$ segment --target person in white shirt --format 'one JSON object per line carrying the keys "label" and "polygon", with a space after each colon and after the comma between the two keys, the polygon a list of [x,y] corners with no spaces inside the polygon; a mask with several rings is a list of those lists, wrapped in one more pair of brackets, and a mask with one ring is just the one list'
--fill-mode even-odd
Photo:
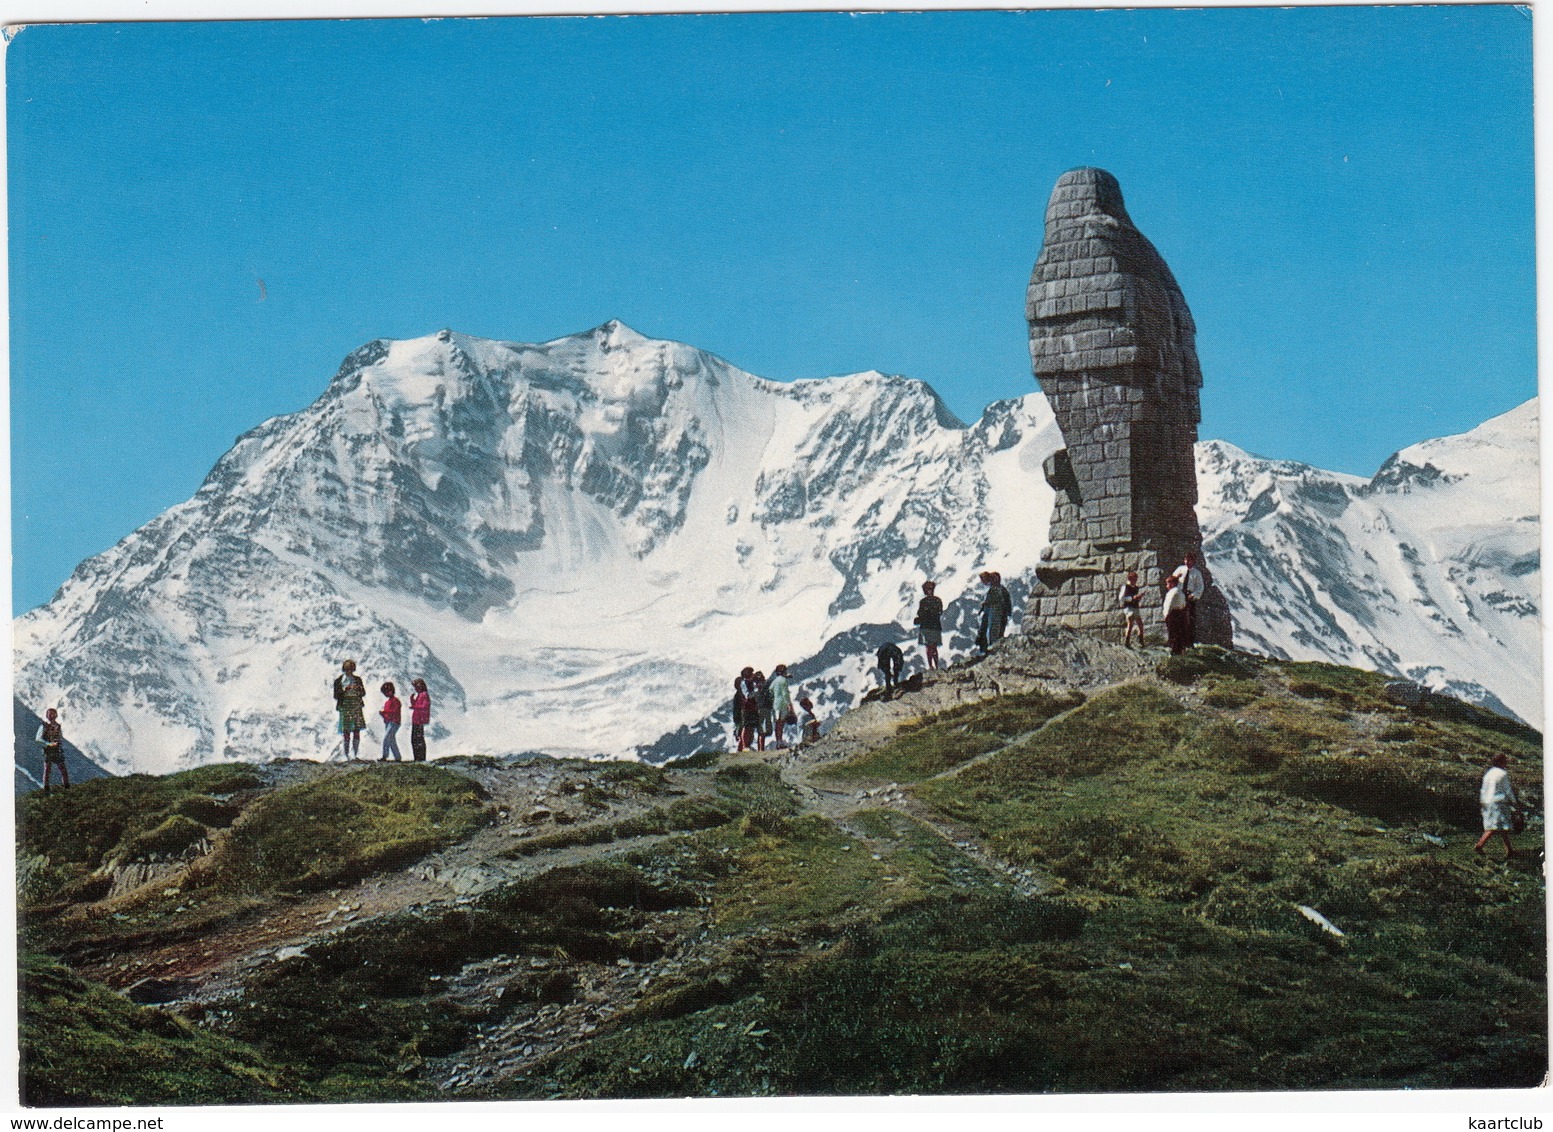
{"label": "person in white shirt", "polygon": [[1181,655],[1190,643],[1188,632],[1188,605],[1184,588],[1179,584],[1176,577],[1172,575],[1167,581],[1163,604],[1164,619],[1170,651],[1175,655]]}
{"label": "person in white shirt", "polygon": [[1186,624],[1186,645],[1190,646],[1196,643],[1196,622],[1197,606],[1205,591],[1205,581],[1202,573],[1196,564],[1196,554],[1189,552],[1184,555],[1183,564],[1176,569],[1172,575],[1184,592],[1187,613]]}
{"label": "person in white shirt", "polygon": [[1511,839],[1519,804],[1507,770],[1508,757],[1503,754],[1495,754],[1483,778],[1480,793],[1480,800],[1484,831],[1473,850],[1481,855],[1486,844],[1496,832],[1502,837],[1506,851],[1506,861],[1512,859],[1514,855]]}

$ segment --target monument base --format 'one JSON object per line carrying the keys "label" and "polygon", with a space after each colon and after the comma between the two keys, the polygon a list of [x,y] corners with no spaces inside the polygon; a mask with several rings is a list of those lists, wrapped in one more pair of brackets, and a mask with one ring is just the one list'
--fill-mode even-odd
{"label": "monument base", "polygon": [[[1119,548],[1113,551],[1043,561],[1036,571],[1037,579],[1026,607],[1025,624],[1068,628],[1118,642],[1124,639],[1125,620],[1118,596],[1129,572],[1136,572],[1143,595],[1140,608],[1146,632],[1156,636],[1164,636],[1162,606],[1165,580],[1179,562],[1162,567],[1157,550],[1132,550]],[[1227,602],[1220,590],[1209,580],[1197,610],[1196,643],[1232,647],[1233,628]]]}

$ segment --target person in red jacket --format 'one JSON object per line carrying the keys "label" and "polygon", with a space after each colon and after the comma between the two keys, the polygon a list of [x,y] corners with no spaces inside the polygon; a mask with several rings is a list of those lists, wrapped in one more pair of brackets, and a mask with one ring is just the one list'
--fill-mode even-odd
{"label": "person in red jacket", "polygon": [[380,689],[386,700],[380,714],[384,722],[385,728],[381,761],[388,761],[391,750],[393,761],[402,761],[402,756],[397,744],[397,733],[400,727],[402,718],[402,705],[396,694],[395,685],[391,682],[385,682]]}
{"label": "person in red jacket", "polygon": [[413,761],[426,761],[427,751],[424,730],[430,721],[431,701],[424,679],[416,678],[412,683],[414,690],[410,701],[411,715],[411,742]]}

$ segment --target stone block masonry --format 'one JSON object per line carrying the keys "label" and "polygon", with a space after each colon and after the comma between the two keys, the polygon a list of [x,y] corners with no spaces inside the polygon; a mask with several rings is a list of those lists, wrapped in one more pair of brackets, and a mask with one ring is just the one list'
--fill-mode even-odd
{"label": "stone block masonry", "polygon": [[1081,167],[1060,176],[1046,211],[1044,245],[1033,271],[1026,302],[1033,373],[1052,406],[1067,447],[1045,463],[1046,478],[1057,491],[1049,538],[1027,609],[1027,624],[1055,624],[1121,640],[1124,620],[1116,597],[1130,569],[1144,588],[1144,622],[1153,633],[1163,632],[1160,607],[1164,581],[1189,552],[1195,553],[1208,587],[1198,609],[1197,640],[1229,647],[1233,630],[1229,609],[1203,558],[1194,462],[1202,378],[1195,347],[1195,325],[1180,288],[1159,253],[1129,218],[1117,180],[1105,170]]}

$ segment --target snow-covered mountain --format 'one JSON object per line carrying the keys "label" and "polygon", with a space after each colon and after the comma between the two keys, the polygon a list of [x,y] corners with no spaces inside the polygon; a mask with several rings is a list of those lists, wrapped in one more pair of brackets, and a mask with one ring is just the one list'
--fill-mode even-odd
{"label": "snow-covered mountain", "polygon": [[1393,455],[1370,481],[1287,462],[1257,459],[1220,440],[1198,445],[1199,509],[1207,556],[1236,616],[1236,644],[1272,655],[1300,659],[1325,659],[1410,677],[1419,683],[1541,724],[1540,519],[1538,408],[1535,399],[1464,434],[1416,444]]}
{"label": "snow-covered mountain", "polygon": [[[668,752],[711,724],[740,666],[795,665],[824,708],[852,698],[882,637],[904,639],[922,578],[937,578],[953,619],[968,627],[980,569],[1001,570],[1019,598],[1043,544],[1052,501],[1040,463],[1061,441],[1040,393],[993,405],[974,426],[958,422],[926,384],[877,372],[785,384],[759,379],[691,346],[645,338],[616,322],[543,345],[507,344],[445,332],[417,340],[373,342],[350,355],[317,403],[246,433],[192,497],[79,567],[51,602],[15,621],[17,695],[28,704],[62,705],[71,738],[106,768],[160,772],[213,760],[325,755],[336,740],[329,682],[347,656],[374,685],[425,675],[436,699],[433,751]],[[1216,573],[1235,610],[1240,641],[1271,651],[1372,663],[1471,692],[1471,683],[1529,720],[1538,712],[1535,407],[1526,408],[1472,433],[1401,452],[1371,484],[1206,444],[1200,452],[1204,523]]]}
{"label": "snow-covered mountain", "polygon": [[17,693],[26,703],[62,704],[73,739],[110,769],[163,771],[209,760],[326,754],[335,740],[329,684],[343,658],[355,658],[370,684],[425,675],[436,699],[434,750],[624,752],[714,708],[737,669],[811,657],[839,633],[901,617],[922,577],[935,576],[955,592],[982,567],[1010,571],[1036,559],[1051,501],[1038,460],[1057,444],[1055,425],[1038,401],[1000,404],[967,429],[924,383],[872,373],[786,384],[759,379],[691,346],[647,339],[615,322],[543,345],[513,345],[444,332],[419,340],[372,343],[352,353],[312,407],[259,425],[222,458],[195,496],[80,566],[51,602],[16,620]]}

